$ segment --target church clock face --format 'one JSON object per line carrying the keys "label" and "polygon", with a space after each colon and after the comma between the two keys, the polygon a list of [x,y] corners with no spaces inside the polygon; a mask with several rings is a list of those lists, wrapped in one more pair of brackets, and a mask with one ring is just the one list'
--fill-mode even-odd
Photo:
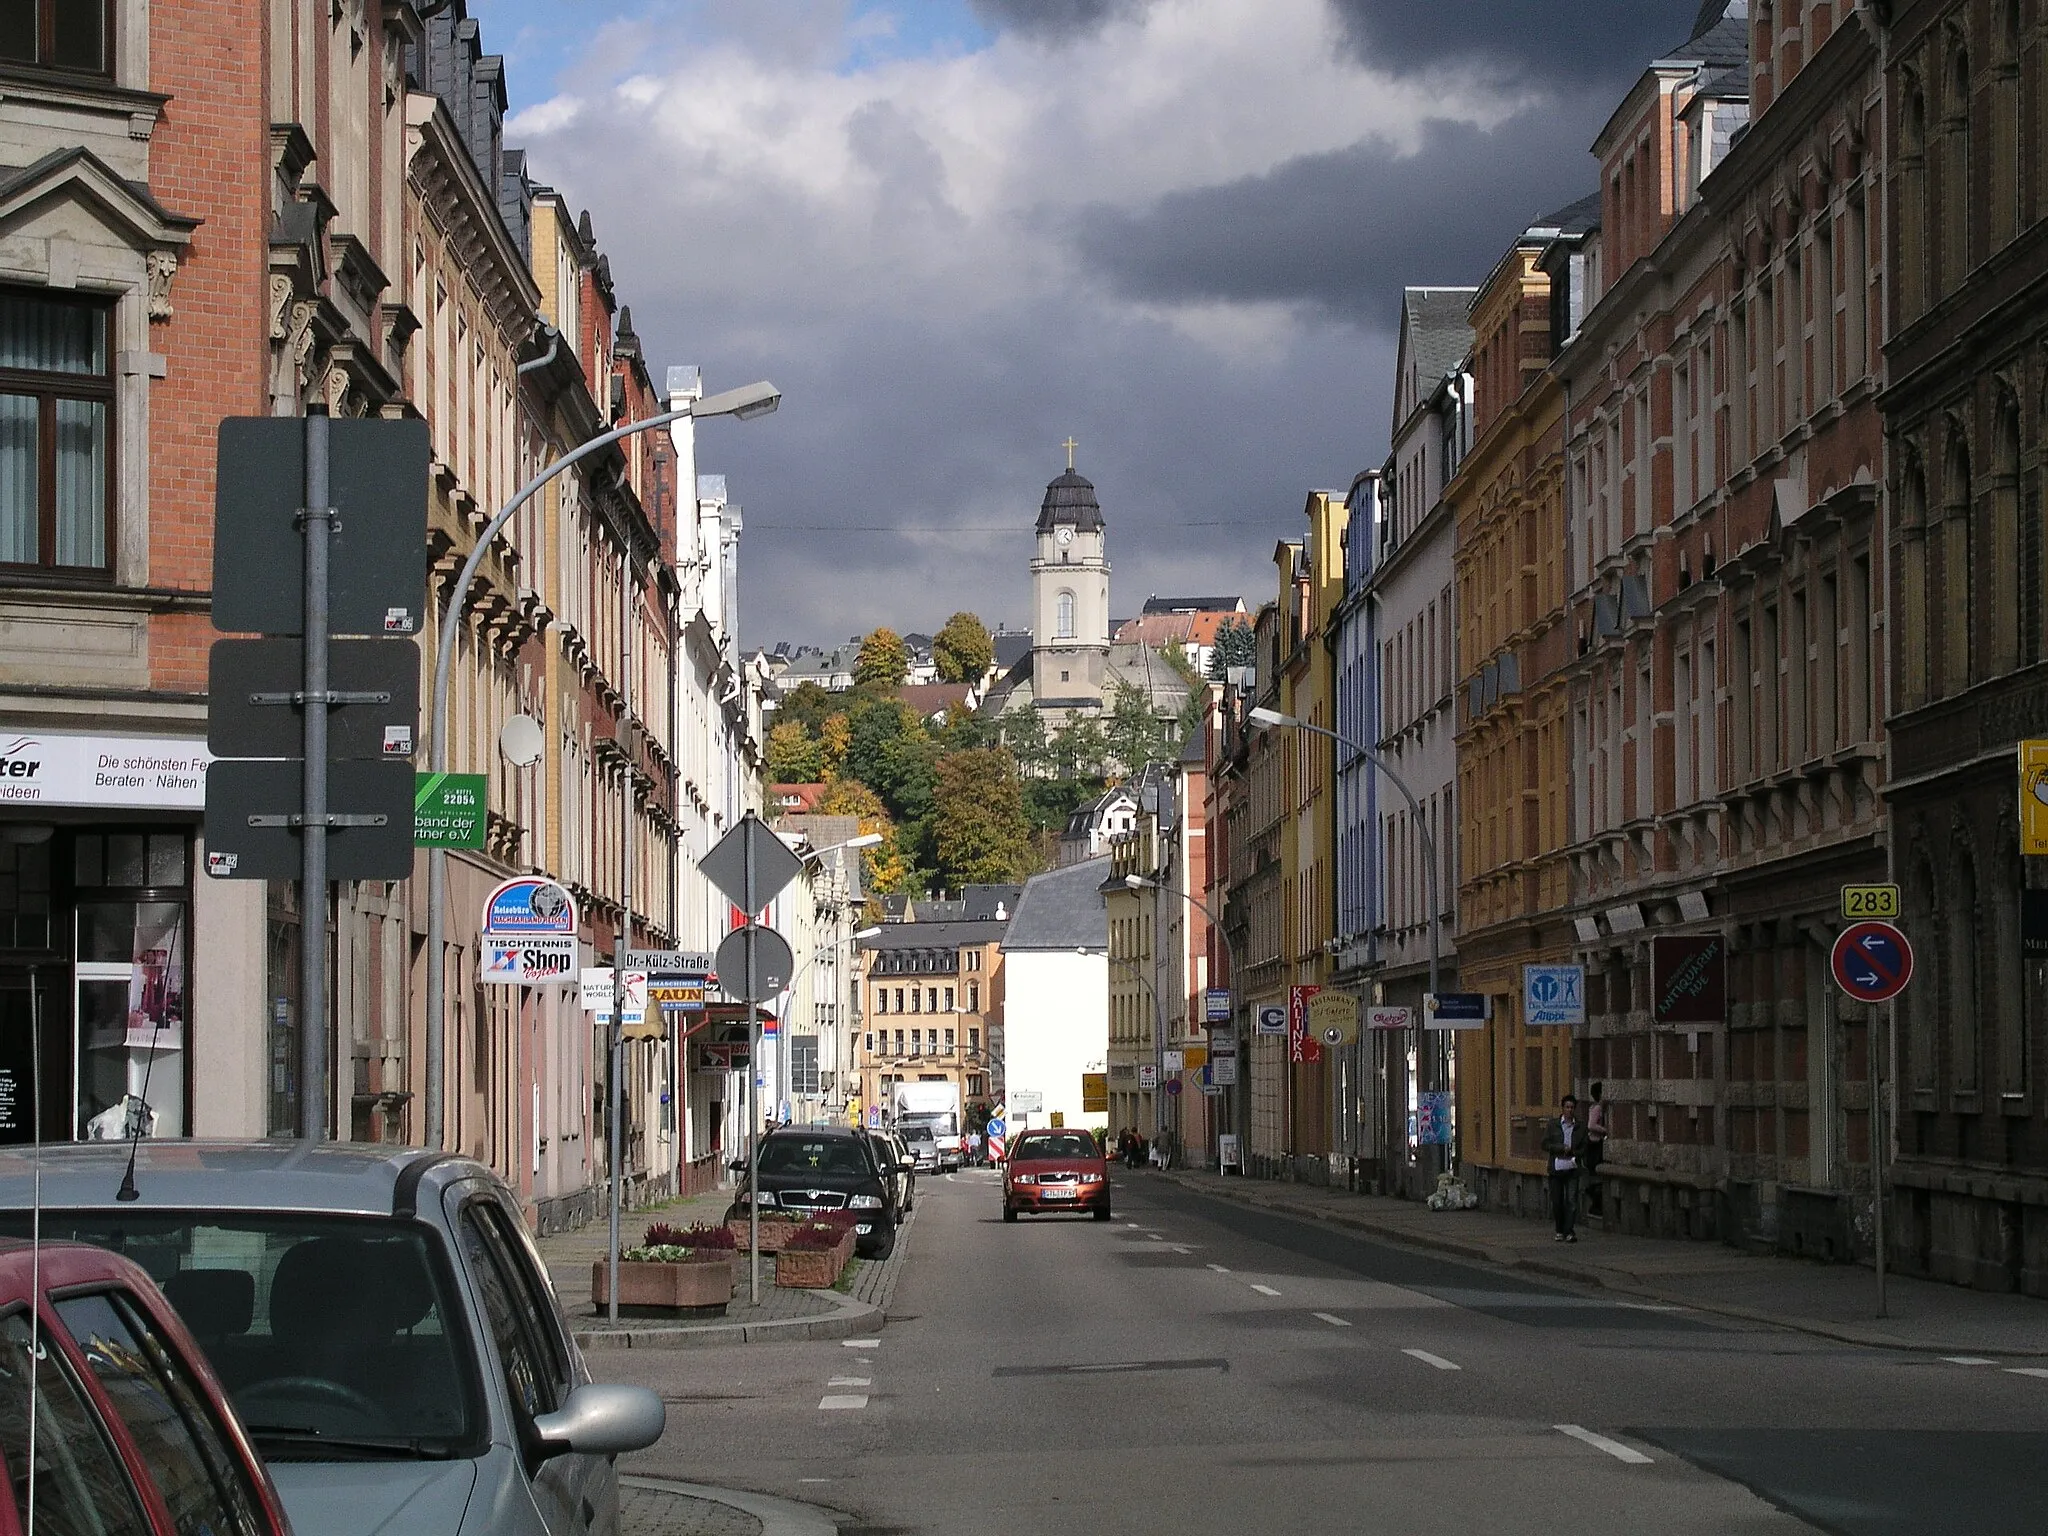
{"label": "church clock face", "polygon": [[1075,529],[1070,525],[1061,525],[1057,530],[1055,536],[1057,543],[1063,547],[1072,544],[1075,536]]}

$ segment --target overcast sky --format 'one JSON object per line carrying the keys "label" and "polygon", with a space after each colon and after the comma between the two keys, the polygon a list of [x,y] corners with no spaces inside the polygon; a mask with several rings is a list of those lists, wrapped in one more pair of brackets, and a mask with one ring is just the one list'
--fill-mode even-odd
{"label": "overcast sky", "polygon": [[702,469],[726,474],[747,515],[742,553],[744,642],[835,641],[881,624],[928,632],[959,607],[1025,626],[1031,523],[1070,433],[1108,517],[1113,610],[1127,615],[1150,593],[1242,594],[1253,607],[1273,594],[1272,546],[1300,529],[1305,498],[1383,460],[1387,445],[1394,324],[1402,285],[1476,282],[1531,219],[1594,189],[1588,144],[1645,63],[1689,34],[1700,0],[469,0],[487,49],[508,55],[509,142],[529,149],[533,173],[588,209],[653,365],[700,363],[712,391],[767,376],[786,392],[778,415],[701,432]]}

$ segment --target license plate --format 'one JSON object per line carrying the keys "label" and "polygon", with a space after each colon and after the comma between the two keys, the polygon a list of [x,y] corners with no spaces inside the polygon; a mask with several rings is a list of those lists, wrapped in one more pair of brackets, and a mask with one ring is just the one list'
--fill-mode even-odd
{"label": "license plate", "polygon": [[1071,1188],[1054,1187],[1042,1189],[1042,1198],[1050,1200],[1071,1200],[1077,1198],[1077,1191]]}

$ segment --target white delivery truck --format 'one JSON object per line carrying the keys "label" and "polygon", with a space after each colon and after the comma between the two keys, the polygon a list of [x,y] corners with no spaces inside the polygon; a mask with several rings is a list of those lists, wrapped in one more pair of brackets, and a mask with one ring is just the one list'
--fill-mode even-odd
{"label": "white delivery truck", "polygon": [[961,1098],[958,1084],[946,1081],[897,1082],[891,1089],[891,1121],[899,1131],[912,1126],[923,1126],[929,1129],[937,1145],[941,1170],[958,1169],[962,1164]]}

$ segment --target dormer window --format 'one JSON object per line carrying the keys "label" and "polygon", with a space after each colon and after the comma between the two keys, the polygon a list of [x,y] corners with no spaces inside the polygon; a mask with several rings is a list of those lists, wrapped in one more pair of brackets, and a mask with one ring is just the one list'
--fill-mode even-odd
{"label": "dormer window", "polygon": [[111,74],[111,13],[113,0],[0,0],[0,63],[104,75]]}

